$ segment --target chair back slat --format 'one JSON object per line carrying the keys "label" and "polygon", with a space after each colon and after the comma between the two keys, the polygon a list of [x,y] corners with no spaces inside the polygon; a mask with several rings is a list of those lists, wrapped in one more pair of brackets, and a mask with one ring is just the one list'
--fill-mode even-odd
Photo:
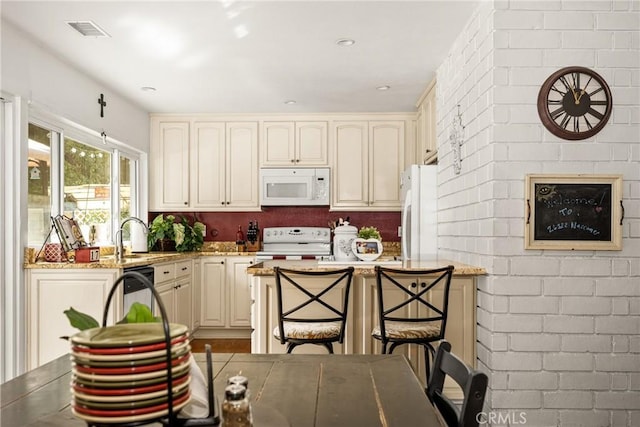
{"label": "chair back slat", "polygon": [[[451,352],[451,346],[449,342],[442,340],[438,348],[429,382],[427,389],[427,395],[430,400],[438,409],[443,418],[449,427],[478,427],[480,422],[478,417],[483,407],[488,381],[486,374],[472,369]],[[462,404],[460,408],[442,393],[446,377],[452,378],[462,389],[464,396]]]}

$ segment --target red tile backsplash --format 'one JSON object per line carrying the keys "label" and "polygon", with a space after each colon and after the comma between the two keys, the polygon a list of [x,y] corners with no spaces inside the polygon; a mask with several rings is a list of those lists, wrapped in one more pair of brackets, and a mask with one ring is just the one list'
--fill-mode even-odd
{"label": "red tile backsplash", "polygon": [[343,218],[350,217],[350,223],[359,228],[365,226],[374,226],[379,230],[383,241],[389,242],[400,241],[397,230],[401,223],[401,212],[377,212],[347,211],[331,212],[325,207],[264,207],[261,212],[149,212],[149,221],[153,220],[159,213],[178,215],[183,215],[191,220],[195,217],[199,221],[205,224],[207,229],[207,235],[204,241],[234,241],[238,225],[242,225],[242,229],[246,232],[249,221],[257,220],[261,230],[266,227],[289,226],[311,226],[328,227],[328,222]]}

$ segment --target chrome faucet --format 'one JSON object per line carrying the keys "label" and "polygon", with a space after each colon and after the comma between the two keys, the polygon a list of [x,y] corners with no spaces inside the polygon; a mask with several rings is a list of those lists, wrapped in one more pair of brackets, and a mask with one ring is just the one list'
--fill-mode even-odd
{"label": "chrome faucet", "polygon": [[127,222],[132,221],[137,222],[143,226],[145,230],[145,234],[148,234],[149,229],[145,223],[140,219],[136,217],[128,217],[121,222],[120,227],[116,233],[115,257],[116,261],[122,261],[124,258],[124,253],[123,240],[122,236],[123,228]]}

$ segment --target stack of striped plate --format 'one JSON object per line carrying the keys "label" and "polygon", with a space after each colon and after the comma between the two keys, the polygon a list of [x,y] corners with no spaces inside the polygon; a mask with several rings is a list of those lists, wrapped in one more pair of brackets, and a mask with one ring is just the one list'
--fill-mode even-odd
{"label": "stack of striped plate", "polygon": [[[168,414],[167,370],[167,351],[164,331],[162,323],[140,323],[136,324],[122,324],[101,328],[95,328],[83,331],[71,337],[72,381],[72,411],[79,418],[91,423],[109,424],[122,423],[136,423],[142,421],[162,418]],[[188,328],[184,325],[170,324],[171,348],[172,403],[175,414],[190,401],[190,361],[191,349],[188,338]]]}

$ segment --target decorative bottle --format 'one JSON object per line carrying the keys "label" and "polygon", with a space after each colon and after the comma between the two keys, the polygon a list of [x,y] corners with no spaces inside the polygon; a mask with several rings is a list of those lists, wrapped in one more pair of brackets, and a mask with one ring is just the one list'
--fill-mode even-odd
{"label": "decorative bottle", "polygon": [[238,230],[236,234],[236,251],[238,252],[242,252],[246,251],[245,240],[241,225],[238,225]]}

